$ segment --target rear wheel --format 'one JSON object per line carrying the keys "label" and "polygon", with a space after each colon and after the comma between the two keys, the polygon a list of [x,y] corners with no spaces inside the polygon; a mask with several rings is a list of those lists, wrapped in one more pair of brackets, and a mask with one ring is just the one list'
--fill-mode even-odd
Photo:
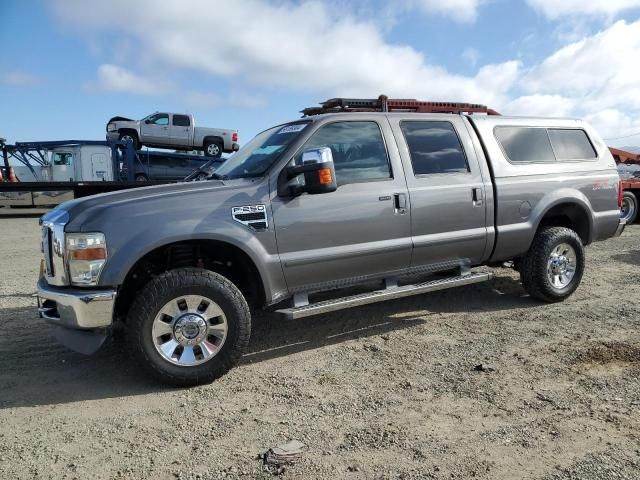
{"label": "rear wheel", "polygon": [[221,157],[223,150],[223,145],[218,141],[206,141],[204,145],[205,156],[217,158]]}
{"label": "rear wheel", "polygon": [[622,205],[621,210],[621,219],[625,219],[626,224],[630,224],[634,222],[637,216],[638,210],[638,202],[637,198],[635,194],[629,191],[625,191],[623,195]]}
{"label": "rear wheel", "polygon": [[537,233],[529,250],[520,263],[520,272],[522,284],[529,294],[533,297],[546,302],[556,302],[561,301],[570,296],[578,287],[581,281],[584,270],[585,260],[584,247],[580,238],[573,230],[562,227],[545,227]]}
{"label": "rear wheel", "polygon": [[236,364],[246,349],[250,338],[251,323],[249,309],[244,298],[236,286],[223,276],[205,269],[185,268],[166,272],[150,282],[139,292],[127,316],[127,337],[130,350],[135,360],[154,376],[165,383],[181,386],[188,386],[209,383],[224,374]]}
{"label": "rear wheel", "polygon": [[148,178],[146,174],[136,174],[135,177],[135,181],[138,182],[144,182],[148,181]]}

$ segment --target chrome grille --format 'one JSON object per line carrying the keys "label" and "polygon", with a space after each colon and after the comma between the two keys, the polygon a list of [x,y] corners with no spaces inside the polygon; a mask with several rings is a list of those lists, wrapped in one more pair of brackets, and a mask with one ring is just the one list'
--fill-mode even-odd
{"label": "chrome grille", "polygon": [[42,249],[44,257],[45,263],[46,273],[48,277],[52,277],[55,275],[52,258],[53,249],[52,248],[52,233],[50,227],[43,227],[43,234]]}
{"label": "chrome grille", "polygon": [[69,284],[65,264],[65,236],[64,229],[68,219],[68,214],[65,210],[54,209],[42,218],[42,251],[45,262],[46,280],[49,285],[60,286],[65,286]]}

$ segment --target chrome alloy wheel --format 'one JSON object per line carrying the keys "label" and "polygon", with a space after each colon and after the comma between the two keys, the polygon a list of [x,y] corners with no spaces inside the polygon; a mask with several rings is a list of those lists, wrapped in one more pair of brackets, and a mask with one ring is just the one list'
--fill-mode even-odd
{"label": "chrome alloy wheel", "polygon": [[562,289],[568,286],[575,276],[577,265],[577,258],[576,253],[573,247],[565,242],[555,247],[552,251],[548,260],[547,273],[552,286],[558,289]]}
{"label": "chrome alloy wheel", "polygon": [[214,357],[220,351],[227,337],[228,327],[227,319],[219,305],[209,298],[197,295],[179,296],[165,304],[153,320],[152,331],[153,343],[158,353],[166,360],[173,364],[181,366],[195,366],[206,362]]}
{"label": "chrome alloy wheel", "polygon": [[218,156],[220,153],[220,147],[217,143],[212,143],[207,146],[207,152],[209,156]]}

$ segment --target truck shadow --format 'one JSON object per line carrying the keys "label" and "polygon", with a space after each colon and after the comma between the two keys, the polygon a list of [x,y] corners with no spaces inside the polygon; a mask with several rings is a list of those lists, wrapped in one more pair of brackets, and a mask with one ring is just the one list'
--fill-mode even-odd
{"label": "truck shadow", "polygon": [[630,264],[636,266],[640,265],[640,250],[635,250],[627,252],[613,255],[612,254],[611,258],[616,261]]}
{"label": "truck shadow", "polygon": [[[53,405],[79,401],[140,395],[177,389],[161,385],[145,376],[128,356],[121,336],[110,339],[96,355],[87,357],[68,350],[56,342],[52,328],[38,319],[35,308],[9,308],[0,310],[0,353],[4,364],[0,372],[0,409],[41,405]],[[347,310],[296,321],[282,321],[273,313],[260,314],[254,321],[252,339],[247,353],[240,363],[245,366],[304,351],[316,349],[360,338],[365,338],[414,327],[426,323],[432,314],[507,310],[515,308],[529,308],[539,304],[524,296],[520,285],[514,280],[503,277],[490,282],[452,291],[445,291]]]}

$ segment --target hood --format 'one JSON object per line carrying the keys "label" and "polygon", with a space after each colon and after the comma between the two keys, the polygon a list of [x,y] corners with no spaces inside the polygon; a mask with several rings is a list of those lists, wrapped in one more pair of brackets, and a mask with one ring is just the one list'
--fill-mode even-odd
{"label": "hood", "polygon": [[158,221],[162,221],[164,212],[180,210],[187,212],[196,205],[205,204],[224,204],[232,197],[242,196],[243,191],[258,183],[255,178],[225,181],[215,180],[196,182],[169,184],[136,188],[95,195],[73,200],[62,204],[57,208],[67,212],[70,219],[65,229],[70,232],[91,231],[100,231],[100,219],[107,216],[120,218],[122,222],[133,221],[139,216],[158,215]]}
{"label": "hood", "polygon": [[136,121],[134,120],[129,118],[118,116],[116,116],[109,119],[108,123],[120,121]]}

